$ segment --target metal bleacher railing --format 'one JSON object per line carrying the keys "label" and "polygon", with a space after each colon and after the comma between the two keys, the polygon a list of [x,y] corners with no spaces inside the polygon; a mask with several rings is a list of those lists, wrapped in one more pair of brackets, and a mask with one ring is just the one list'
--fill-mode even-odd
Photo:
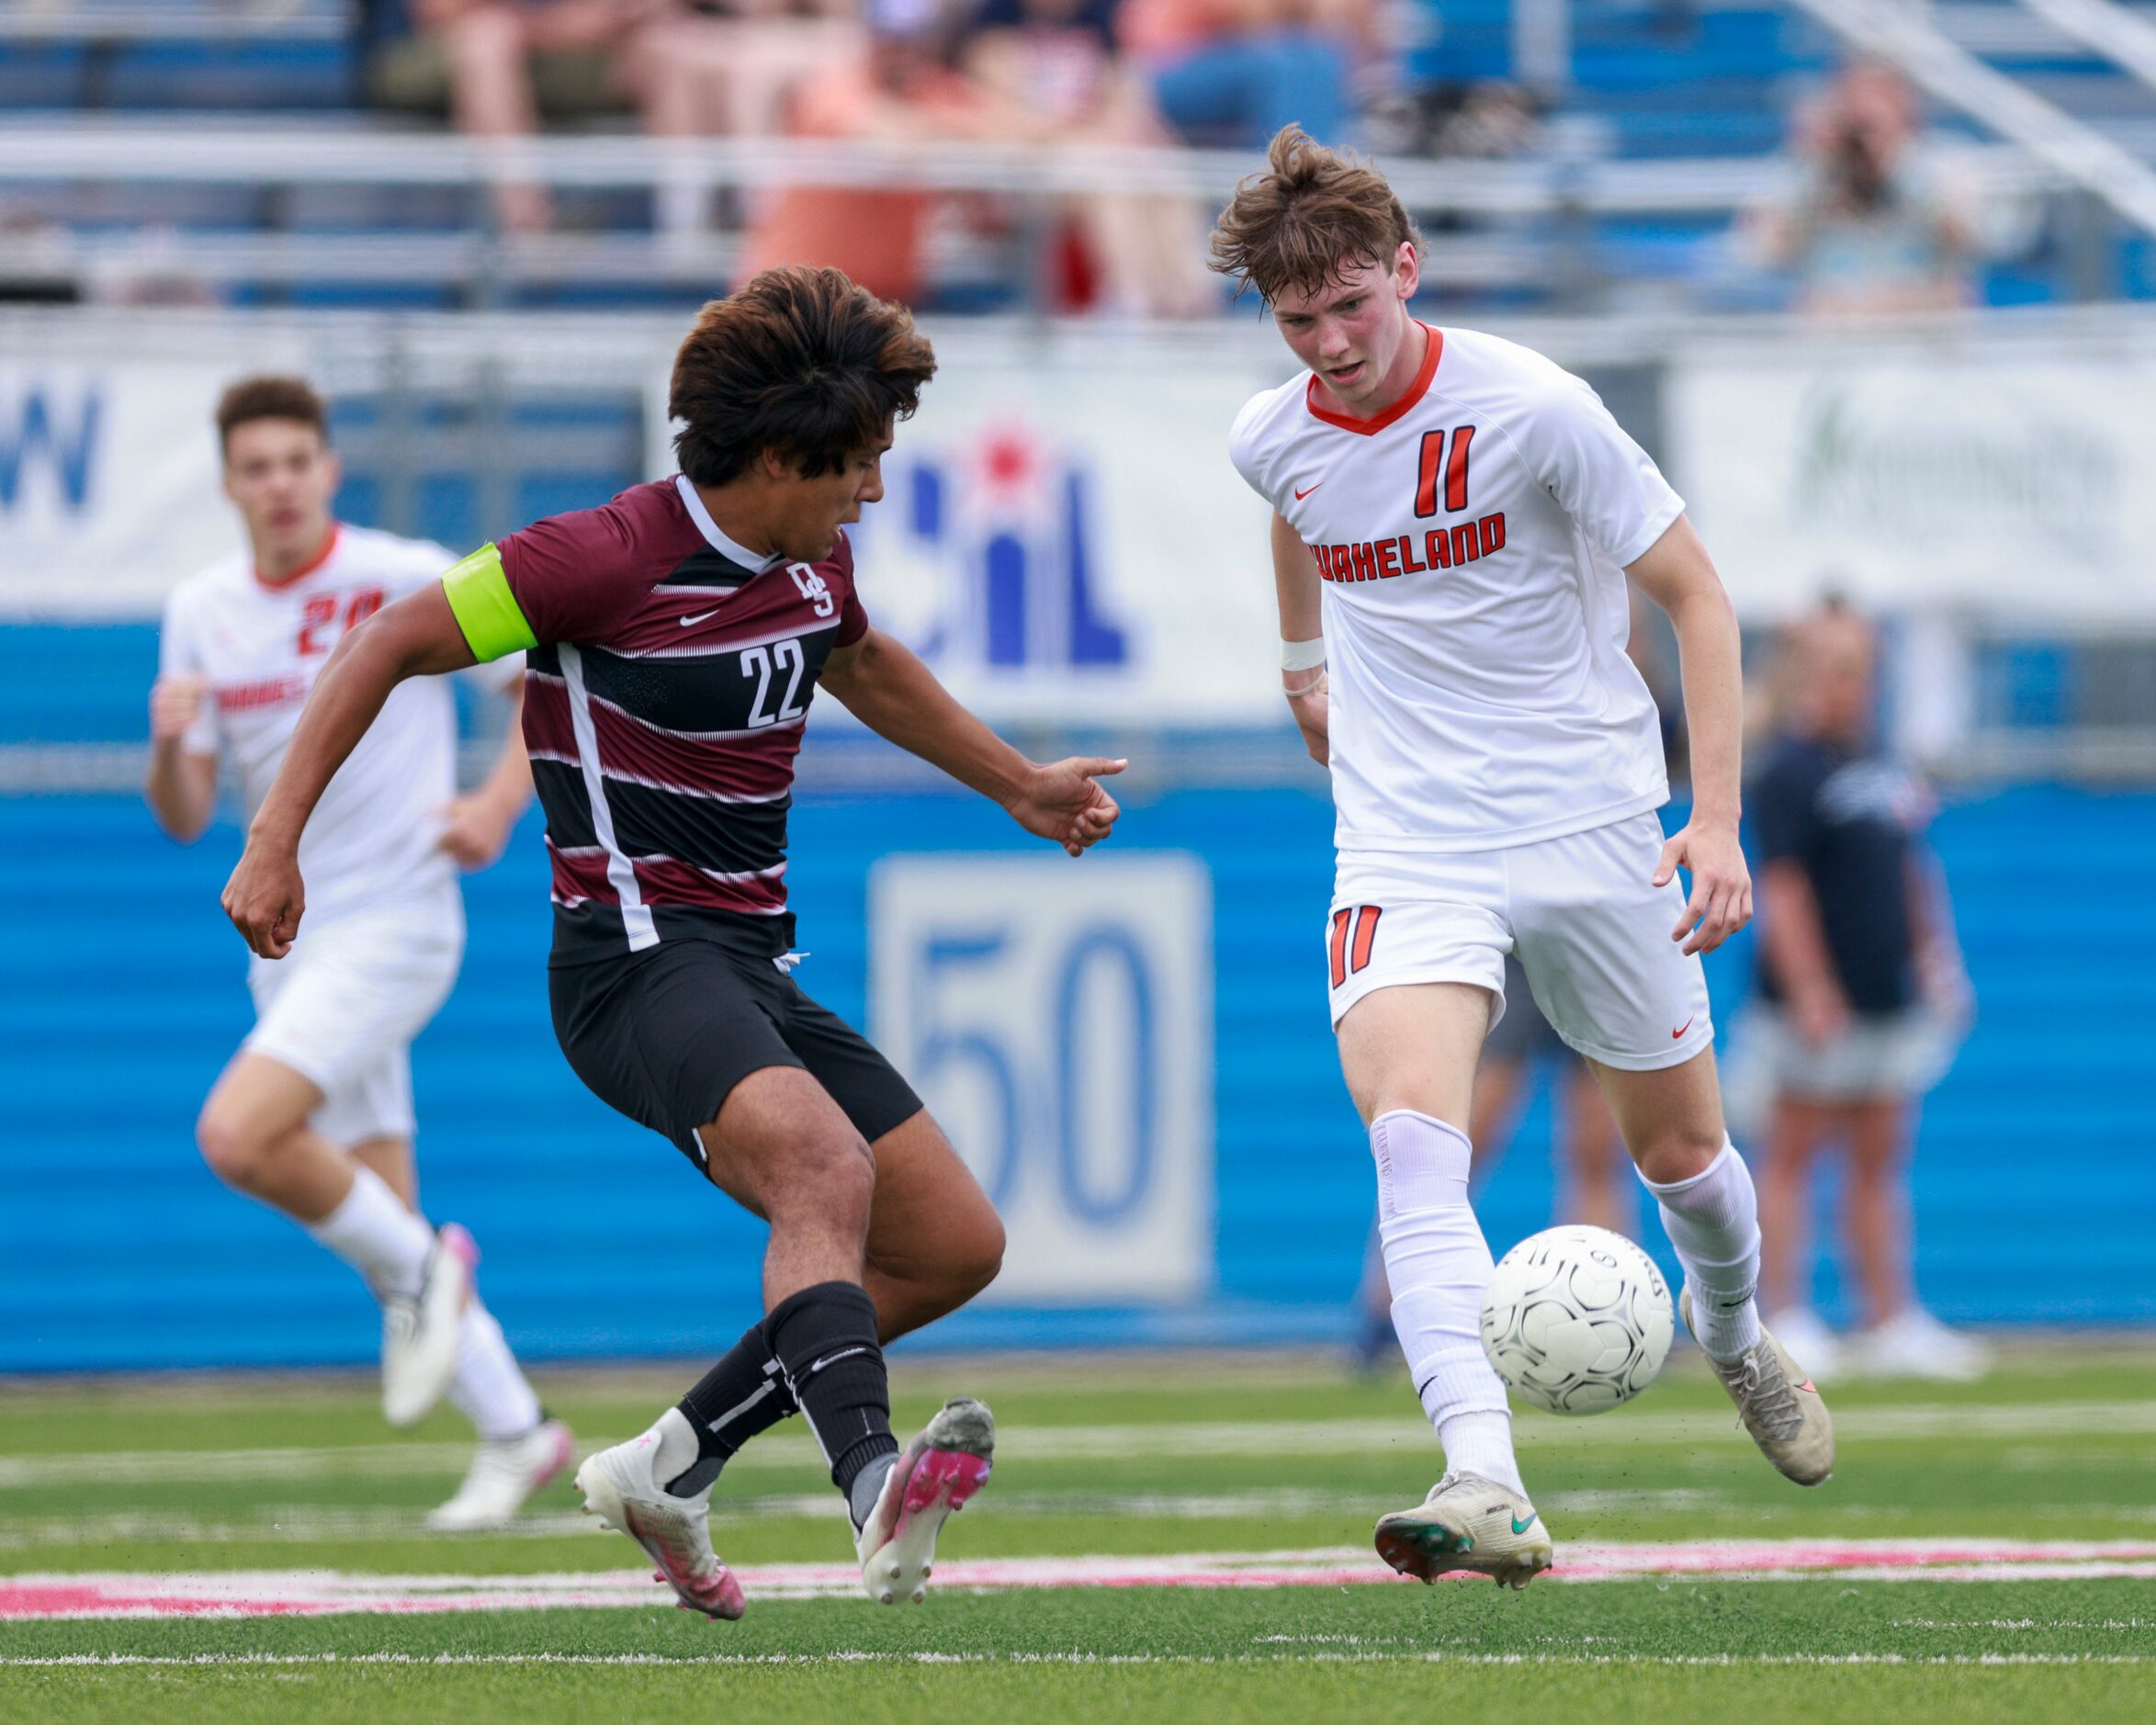
{"label": "metal bleacher railing", "polygon": [[186,39],[337,39],[351,32],[355,7],[350,0],[0,0],[0,39],[93,43]]}
{"label": "metal bleacher railing", "polygon": [[[639,227],[540,235],[505,235],[491,220],[487,188],[502,181],[538,181],[566,191],[646,191],[669,186],[747,195],[791,186],[907,187],[1002,197],[1021,212],[1008,242],[946,242],[936,255],[938,279],[1001,284],[1023,303],[1039,279],[1038,249],[1062,199],[1090,192],[1146,193],[1218,204],[1252,166],[1247,155],[1221,152],[935,145],[901,147],[801,141],[661,141],[637,136],[546,137],[503,143],[344,123],[60,120],[0,124],[0,192],[73,197],[83,190],[241,189],[261,200],[287,193],[426,191],[462,197],[467,219],[437,231],[376,222],[336,230],[164,226],[147,242],[139,223],[78,221],[48,240],[43,271],[93,276],[144,259],[216,288],[327,283],[451,284],[473,305],[534,283],[707,283],[727,278],[739,249],[737,232],[664,233]],[[1781,156],[1668,160],[1400,161],[1387,166],[1405,203],[1433,222],[1425,278],[1439,288],[1531,288],[1543,304],[1583,306],[1612,278],[1594,242],[1593,223],[1607,218],[1644,215],[1692,220],[1730,215],[1773,194],[1791,171]],[[1964,163],[1988,199],[2026,198],[2065,186],[2067,178],[2011,146],[1970,146]]]}

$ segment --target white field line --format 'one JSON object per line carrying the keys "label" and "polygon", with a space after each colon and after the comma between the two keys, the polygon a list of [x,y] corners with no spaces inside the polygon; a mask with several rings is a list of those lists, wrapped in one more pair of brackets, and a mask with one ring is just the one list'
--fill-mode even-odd
{"label": "white field line", "polygon": [[[327,1542],[371,1539],[443,1539],[423,1526],[424,1508],[274,1504],[253,1505],[242,1514],[212,1518],[141,1507],[79,1516],[15,1516],[0,1523],[0,1551],[75,1546]],[[1258,1521],[1338,1516],[1367,1520],[1372,1505],[1367,1490],[1262,1486],[1237,1493],[1204,1494],[1100,1492],[999,1492],[993,1500],[998,1517],[1126,1518],[1158,1521]],[[1546,1494],[1538,1499],[1552,1514],[1605,1513],[1614,1509],[1705,1510],[1733,1507],[1740,1501],[1732,1494],[1674,1487],[1668,1490],[1594,1490]],[[770,1519],[836,1520],[841,1503],[829,1490],[817,1493],[718,1497],[713,1504],[714,1526],[722,1530],[730,1525]],[[604,1531],[593,1518],[574,1511],[526,1513],[506,1528],[487,1530],[488,1538],[533,1539],[584,1537]]]}
{"label": "white field line", "polygon": [[[111,1482],[244,1481],[360,1476],[457,1476],[471,1460],[468,1445],[378,1443],[315,1449],[277,1448],[216,1450],[100,1451],[0,1458],[0,1489]],[[1428,1426],[1410,1419],[1012,1426],[999,1436],[999,1454],[1011,1461],[1378,1453],[1432,1446]],[[1837,1437],[1853,1441],[1930,1441],[1938,1439],[2055,1437],[2102,1438],[2156,1434],[2156,1401],[2021,1404],[1936,1404],[1836,1412]],[[1634,1409],[1590,1419],[1523,1416],[1518,1432],[1529,1443],[1604,1444],[1687,1443],[1728,1438],[1733,1423],[1721,1412],[1657,1413]],[[820,1472],[818,1457],[805,1433],[773,1433],[729,1461],[728,1469],[792,1468]],[[581,1446],[587,1450],[617,1439],[590,1437]]]}
{"label": "white field line", "polygon": [[[0,1618],[236,1618],[372,1613],[412,1615],[522,1609],[652,1607],[671,1599],[644,1572],[502,1575],[386,1575],[299,1570],[188,1573],[48,1573],[0,1578]],[[2156,1579],[2156,1542],[1967,1540],[1798,1539],[1565,1546],[1550,1579],[1564,1584],[1653,1577],[1764,1580],[1812,1579],[1973,1582],[2111,1578]],[[1399,1579],[1363,1547],[1288,1551],[959,1561],[938,1568],[938,1585],[960,1590],[1158,1586],[1206,1589],[1392,1584]],[[751,1597],[765,1599],[853,1596],[860,1585],[852,1564],[764,1565],[738,1572]]]}
{"label": "white field line", "polygon": [[0,1668],[231,1668],[545,1666],[665,1668],[851,1665],[856,1664],[1100,1666],[1260,1666],[1289,1663],[1445,1664],[1469,1666],[1618,1666],[1733,1668],[1792,1666],[2011,1667],[2021,1666],[2138,1666],[2156,1663],[2156,1655],[2038,1652],[1971,1654],[1821,1653],[1676,1655],[1569,1653],[1488,1653],[1418,1651],[1211,1655],[1204,1654],[1047,1652],[954,1652],[844,1650],[827,1653],[694,1654],[440,1653],[210,1653],[188,1655],[97,1654],[0,1657]]}

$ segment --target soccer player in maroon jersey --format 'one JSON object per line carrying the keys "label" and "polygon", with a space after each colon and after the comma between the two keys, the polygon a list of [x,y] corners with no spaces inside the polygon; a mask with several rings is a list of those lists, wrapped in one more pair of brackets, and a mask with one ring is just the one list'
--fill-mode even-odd
{"label": "soccer player in maroon jersey", "polygon": [[998,1273],[1004,1236],[992,1207],[912,1090],[875,1049],[796,985],[784,880],[786,808],[802,727],[818,682],[875,731],[1000,803],[1021,826],[1078,855],[1110,833],[1119,808],[1098,781],[1122,761],[1029,761],[959,705],[911,652],[868,623],[842,527],[882,495],[879,460],[935,366],[905,309],[873,298],[835,270],[771,269],[705,310],[677,355],[670,395],[681,474],[509,535],[345,636],[322,674],[222,900],[252,950],[268,959],[288,952],[305,905],[296,845],[322,791],[401,680],[526,652],[525,730],[553,866],[552,1009],[563,1052],[595,1095],[674,1141],[718,1188],[771,1223],[763,1276],[765,1314],[685,1397],[639,1437],[587,1459],[577,1477],[588,1506],[639,1542],[688,1607],[738,1618],[743,1595],[708,1540],[708,1496],[722,1466],[750,1438],[795,1410],[803,1413],[848,1504],[871,1597],[921,1598],[939,1527],[988,1476],[993,1421],[977,1401],[950,1402],[902,1456],[891,1433],[882,1344],[957,1308]]}

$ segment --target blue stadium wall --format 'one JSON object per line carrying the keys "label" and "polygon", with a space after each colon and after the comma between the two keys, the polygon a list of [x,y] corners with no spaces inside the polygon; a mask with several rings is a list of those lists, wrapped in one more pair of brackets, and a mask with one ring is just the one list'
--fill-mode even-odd
{"label": "blue stadium wall", "polygon": [[[0,798],[0,878],[17,912],[0,1023],[0,1371],[358,1362],[372,1356],[375,1319],[355,1280],[287,1223],[216,1184],[190,1144],[197,1103],[249,1022],[240,952],[215,905],[240,835],[224,822],[192,850],[167,844],[133,797],[73,795]],[[2156,1101],[2147,1082],[2156,913],[2144,888],[2156,864],[2156,798],[2037,787],[2004,790],[1950,806],[1937,826],[1983,1008],[1980,1028],[1925,1114],[1914,1171],[1921,1289],[1945,1317],[1986,1323],[2105,1324],[2156,1320],[2146,1224],[2156,1212]],[[415,1065],[428,1209],[469,1223],[485,1246],[484,1290],[522,1350],[537,1359],[695,1354],[734,1335],[756,1299],[761,1230],[702,1182],[669,1145],[615,1117],[584,1092],[554,1047],[545,998],[546,888],[536,820],[527,820],[506,861],[468,883],[471,945],[460,988],[419,1044]],[[1361,1260],[1371,1188],[1366,1153],[1326,1037],[1310,930],[1327,885],[1328,807],[1305,791],[1274,788],[1176,791],[1129,808],[1128,842],[1199,853],[1213,871],[1216,976],[1217,1263],[1213,1294],[1189,1306],[1147,1311],[993,1310],[959,1315],[933,1335],[947,1346],[1315,1341],[1341,1336]],[[892,851],[1016,849],[1022,838],[978,799],[928,794],[806,799],[796,816],[794,888],[815,993],[857,1021],[864,1003],[866,873]],[[1549,1219],[1548,1106],[1537,1100],[1484,1201],[1485,1225],[1499,1248]],[[1710,975],[1723,1022],[1744,987],[1745,953],[1715,959]],[[1831,1268],[1821,1288],[1830,1312],[1846,1306]]]}

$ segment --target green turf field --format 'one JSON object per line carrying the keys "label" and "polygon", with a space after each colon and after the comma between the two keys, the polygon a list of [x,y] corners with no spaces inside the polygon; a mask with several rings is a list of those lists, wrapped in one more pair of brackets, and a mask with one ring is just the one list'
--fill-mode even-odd
{"label": "green turf field", "polygon": [[[1983,1383],[1837,1388],[1841,1465],[1827,1487],[1805,1494],[1775,1477],[1738,1432],[1718,1389],[1688,1359],[1632,1408],[1589,1421],[1521,1415],[1522,1466],[1558,1542],[1558,1573],[1516,1596],[1482,1583],[1422,1587],[1375,1578],[1367,1537],[1376,1514],[1420,1497],[1438,1466],[1433,1441],[1402,1381],[1353,1381],[1321,1361],[914,1362],[896,1374],[902,1424],[961,1389],[991,1400],[1003,1430],[994,1483],[947,1533],[927,1607],[884,1610],[844,1593],[850,1547],[836,1500],[797,1427],[767,1436],[730,1467],[715,1506],[714,1540],[748,1583],[750,1616],[718,1626],[673,1609],[624,1540],[580,1517],[566,1484],[549,1489],[514,1534],[428,1537],[419,1516],[453,1488],[467,1454],[453,1415],[392,1438],[362,1381],[206,1380],[0,1387],[0,1719],[848,1719],[1235,1717],[1405,1719],[1467,1706],[1662,1721],[1755,1708],[1818,1719],[2156,1719],[2156,1347],[2027,1347]],[[551,1373],[540,1387],[586,1445],[640,1429],[689,1374]],[[173,1616],[209,1602],[269,1616]]]}

